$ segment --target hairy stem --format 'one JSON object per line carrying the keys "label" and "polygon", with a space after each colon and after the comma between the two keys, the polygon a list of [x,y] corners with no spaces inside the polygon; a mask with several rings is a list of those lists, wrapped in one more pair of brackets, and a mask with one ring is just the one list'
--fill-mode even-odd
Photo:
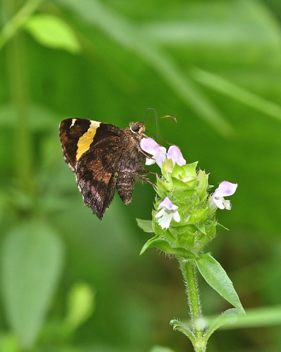
{"label": "hairy stem", "polygon": [[193,326],[194,340],[193,344],[194,346],[195,352],[206,352],[206,342],[204,338],[203,331],[201,328],[196,325],[196,320],[202,316],[201,310],[201,306],[198,287],[196,277],[196,264],[192,261],[179,258],[180,266],[186,287],[186,291],[190,312],[191,318],[191,322]]}

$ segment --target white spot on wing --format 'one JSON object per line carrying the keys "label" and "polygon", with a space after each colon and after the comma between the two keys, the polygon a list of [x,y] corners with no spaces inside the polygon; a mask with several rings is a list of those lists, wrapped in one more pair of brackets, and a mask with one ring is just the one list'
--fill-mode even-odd
{"label": "white spot on wing", "polygon": [[95,129],[96,129],[100,126],[100,122],[91,120],[91,122],[90,129],[91,127]]}
{"label": "white spot on wing", "polygon": [[72,121],[71,126],[70,124],[70,128],[72,128],[77,120],[78,119],[73,118]]}

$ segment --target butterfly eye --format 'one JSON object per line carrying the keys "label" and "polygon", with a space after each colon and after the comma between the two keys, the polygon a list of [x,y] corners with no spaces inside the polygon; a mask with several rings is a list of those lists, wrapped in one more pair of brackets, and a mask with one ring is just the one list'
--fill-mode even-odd
{"label": "butterfly eye", "polygon": [[135,124],[134,123],[131,127],[131,130],[134,132],[138,132],[140,128],[139,125]]}

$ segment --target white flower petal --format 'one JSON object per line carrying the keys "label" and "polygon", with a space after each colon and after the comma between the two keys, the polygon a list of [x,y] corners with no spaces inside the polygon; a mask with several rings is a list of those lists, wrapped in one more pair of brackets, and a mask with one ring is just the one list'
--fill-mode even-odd
{"label": "white flower petal", "polygon": [[156,218],[160,217],[165,214],[165,210],[163,207],[155,216]]}
{"label": "white flower petal", "polygon": [[219,209],[223,209],[225,208],[223,202],[224,198],[222,197],[213,197],[213,199],[212,197],[213,201],[215,204]]}
{"label": "white flower petal", "polygon": [[215,209],[213,208],[218,207],[220,209],[232,210],[231,209],[231,204],[229,200],[226,200],[222,197],[215,197],[213,196],[210,202],[210,205],[211,209]]}
{"label": "white flower petal", "polygon": [[169,228],[171,220],[172,220],[172,214],[167,214],[169,213],[164,212],[163,216],[159,219],[158,220],[158,224],[164,229],[165,227],[165,229]]}
{"label": "white flower petal", "polygon": [[155,163],[157,161],[152,158],[146,158],[145,166],[146,165],[151,165]]}
{"label": "white flower petal", "polygon": [[173,219],[177,222],[181,221],[180,220],[180,216],[178,211],[174,212],[172,215],[173,215]]}
{"label": "white flower petal", "polygon": [[231,204],[229,200],[224,200],[224,208],[227,210],[231,210]]}

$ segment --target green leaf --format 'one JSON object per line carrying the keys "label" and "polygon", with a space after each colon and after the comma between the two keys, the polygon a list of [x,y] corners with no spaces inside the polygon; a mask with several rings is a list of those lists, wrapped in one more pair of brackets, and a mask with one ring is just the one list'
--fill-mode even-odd
{"label": "green leaf", "polygon": [[140,254],[141,256],[148,248],[152,248],[155,247],[165,251],[165,252],[170,250],[171,248],[168,242],[162,239],[159,239],[159,238],[158,234],[147,241],[142,248]]}
{"label": "green leaf", "polygon": [[1,256],[2,282],[3,298],[9,324],[20,343],[23,348],[28,348],[32,347],[41,328],[55,290],[62,267],[63,251],[63,247],[61,242],[51,228],[47,227],[44,223],[36,222],[30,222],[14,228],[10,231],[4,240]]}
{"label": "green leaf", "polygon": [[174,319],[170,321],[170,323],[173,327],[173,329],[181,332],[190,339],[193,344],[195,341],[195,337],[193,334],[193,327],[190,325],[182,322]]}
{"label": "green leaf", "polygon": [[136,220],[139,227],[145,232],[150,233],[154,233],[154,231],[152,227],[152,221],[150,220],[145,220],[139,219],[137,218]]}
{"label": "green leaf", "polygon": [[159,249],[169,254],[178,255],[176,256],[182,257],[186,259],[195,259],[196,257],[193,253],[183,248],[179,247],[171,247],[169,243],[165,240],[158,237],[160,236],[156,235],[145,243],[140,253],[140,255],[144,253],[148,248],[152,248],[154,247]]}
{"label": "green leaf", "polygon": [[204,254],[199,254],[199,259],[196,260],[197,266],[200,272],[208,284],[230,303],[239,310],[244,313],[244,310],[237,294],[230,279],[225,271],[217,261],[208,253]]}
{"label": "green leaf", "polygon": [[67,324],[71,327],[72,330],[75,329],[86,321],[93,313],[95,304],[94,299],[94,292],[88,284],[82,283],[77,283],[72,287],[68,297],[68,311],[66,319]]}
{"label": "green leaf", "polygon": [[26,30],[41,44],[48,47],[56,49],[63,49],[72,53],[79,53],[81,49],[78,41],[72,28],[65,22],[59,18],[51,15],[45,15],[41,14],[39,15],[35,15],[29,18],[29,20],[25,23],[24,28]]}

